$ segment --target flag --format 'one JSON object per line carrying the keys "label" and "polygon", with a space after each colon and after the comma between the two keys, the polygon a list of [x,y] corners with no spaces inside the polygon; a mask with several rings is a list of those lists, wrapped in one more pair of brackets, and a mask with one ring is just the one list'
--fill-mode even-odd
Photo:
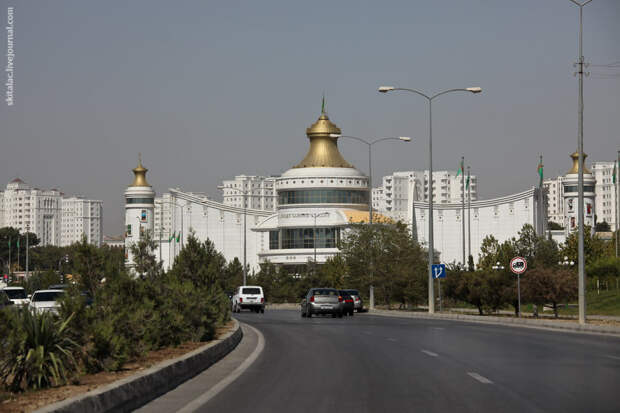
{"label": "flag", "polygon": [[8,243],[8,247],[11,248],[11,240],[9,237]]}
{"label": "flag", "polygon": [[176,241],[177,243],[180,242],[180,231],[179,234],[177,236]]}
{"label": "flag", "polygon": [[539,186],[542,187],[543,181],[543,172],[542,155],[538,166],[539,182]]}
{"label": "flag", "polygon": [[466,189],[469,190],[470,182],[470,174],[469,171],[466,179]]}
{"label": "flag", "polygon": [[325,98],[323,94],[322,101],[322,106],[321,113],[323,114],[327,113],[325,111]]}
{"label": "flag", "polygon": [[612,178],[613,184],[616,184],[617,180],[617,170],[620,165],[620,161],[618,161],[618,162],[614,164],[613,174]]}
{"label": "flag", "polygon": [[175,237],[176,232],[173,232],[171,236],[169,238],[169,242],[171,242]]}
{"label": "flag", "polygon": [[464,160],[462,157],[461,162],[459,168],[457,172],[456,177],[463,174],[464,172]]}

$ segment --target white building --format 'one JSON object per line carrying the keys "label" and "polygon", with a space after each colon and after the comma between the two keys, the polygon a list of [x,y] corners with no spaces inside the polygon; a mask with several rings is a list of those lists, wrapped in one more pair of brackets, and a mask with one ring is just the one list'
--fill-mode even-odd
{"label": "white building", "polygon": [[226,205],[243,208],[245,199],[245,207],[250,209],[274,211],[277,205],[276,188],[275,183],[276,177],[238,175],[232,180],[224,180],[220,188],[223,193],[223,203]]}
{"label": "white building", "polygon": [[6,190],[0,193],[0,227],[12,227],[18,229],[22,232],[34,232],[40,240],[40,245],[60,245],[61,239],[61,201],[62,193],[56,189],[48,190],[41,190],[37,188],[33,188],[17,177],[7,185]]}
{"label": "white building", "polygon": [[[383,177],[382,186],[378,188],[373,188],[373,209],[398,217],[404,216],[411,207],[413,201],[418,201],[428,202],[428,194],[429,188],[428,184],[429,170],[421,171],[400,171]],[[457,177],[457,171],[433,171],[433,204],[459,203],[463,198],[463,186],[467,178],[461,174]],[[465,202],[470,193],[472,202],[478,199],[477,186],[477,179],[476,175],[470,175],[470,191],[465,190]]]}
{"label": "white building", "polygon": [[[183,208],[183,205],[177,203],[174,194],[170,192],[168,192],[159,197],[155,197],[154,220],[154,233],[153,235],[156,240],[169,238],[173,232],[173,220],[175,213],[179,214],[178,209]],[[196,192],[183,192],[195,198],[203,200],[208,200],[208,196],[204,193]],[[176,191],[182,192],[177,187]]]}
{"label": "white building", "polygon": [[[576,152],[571,155],[573,162],[572,169],[568,171],[563,180],[563,196],[564,222],[563,224],[566,237],[578,227],[578,188],[579,154]],[[591,171],[585,166],[585,160],[588,154],[583,154],[583,193],[584,199],[583,212],[584,225],[590,226],[594,232],[595,216],[596,212],[595,205],[595,178]]]}
{"label": "white building", "polygon": [[592,172],[596,181],[595,190],[596,222],[600,223],[604,221],[608,223],[613,231],[615,227],[617,211],[616,196],[613,180],[613,176],[614,162],[592,162]]}
{"label": "white building", "polygon": [[543,182],[543,186],[546,196],[546,203],[547,217],[548,221],[557,223],[562,226],[564,225],[564,194],[563,190],[564,188],[563,184],[564,176],[560,176],[550,179],[545,179]]}
{"label": "white building", "polygon": [[98,247],[102,245],[103,239],[103,230],[102,226],[103,212],[103,201],[84,199],[80,197],[72,197],[61,199],[62,220],[61,225],[62,230],[60,246],[67,246],[82,240],[82,236],[86,236],[87,242]]}

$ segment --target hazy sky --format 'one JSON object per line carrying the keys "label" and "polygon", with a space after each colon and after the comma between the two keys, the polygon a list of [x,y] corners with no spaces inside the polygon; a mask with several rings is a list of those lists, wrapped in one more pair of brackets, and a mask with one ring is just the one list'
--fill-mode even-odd
{"label": "hazy sky", "polygon": [[[0,103],[0,187],[16,176],[39,188],[57,187],[66,192],[104,200],[104,234],[115,235],[122,233],[123,191],[131,182],[139,151],[149,172],[148,178],[159,194],[171,187],[207,192],[213,199],[222,199],[216,185],[237,174],[280,174],[302,159],[309,145],[304,130],[319,116],[322,93],[326,94],[330,118],[347,134],[364,137],[412,135],[413,143],[384,142],[373,149],[373,184],[395,170],[425,169],[428,165],[428,108],[425,99],[409,94],[378,94],[377,86],[390,85],[419,89],[430,93],[454,87],[482,86],[482,95],[450,94],[434,102],[434,169],[456,169],[462,154],[478,178],[481,198],[488,198],[525,190],[537,183],[538,154],[543,152],[546,176],[563,174],[572,166],[569,156],[577,146],[577,80],[573,75],[578,49],[578,8],[567,0],[299,1],[65,1],[1,1],[2,85],[5,81],[7,6],[15,5],[15,107]],[[612,161],[620,145],[620,68],[590,67],[592,76],[585,81],[585,148],[589,161]],[[620,61],[620,0],[595,0],[584,8],[584,55],[591,64],[602,65]],[[343,140],[338,143],[345,158],[366,173],[366,146]]]}

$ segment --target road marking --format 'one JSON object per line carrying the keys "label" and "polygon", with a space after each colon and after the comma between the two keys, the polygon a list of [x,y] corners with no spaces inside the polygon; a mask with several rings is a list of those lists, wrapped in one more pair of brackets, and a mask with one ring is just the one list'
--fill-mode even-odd
{"label": "road marking", "polygon": [[245,360],[232,372],[218,383],[209,389],[209,390],[190,402],[178,411],[180,413],[186,413],[195,412],[212,398],[215,396],[247,370],[258,357],[264,349],[265,342],[263,334],[252,326],[244,324],[258,335],[258,342],[256,347],[249,357]]}
{"label": "road marking", "polygon": [[620,360],[620,357],[609,355],[606,356],[608,357],[616,360]]}
{"label": "road marking", "polygon": [[493,382],[477,373],[473,372],[468,372],[467,374],[478,381],[484,384],[493,384]]}
{"label": "road marking", "polygon": [[426,354],[432,357],[438,357],[438,354],[428,350],[421,350],[421,352]]}

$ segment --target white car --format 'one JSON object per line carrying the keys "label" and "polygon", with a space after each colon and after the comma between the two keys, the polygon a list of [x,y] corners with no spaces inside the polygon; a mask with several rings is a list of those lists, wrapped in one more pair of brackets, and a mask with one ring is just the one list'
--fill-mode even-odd
{"label": "white car", "polygon": [[235,292],[232,299],[232,308],[233,312],[239,312],[243,309],[249,309],[255,312],[264,313],[265,303],[263,291],[260,286],[239,286]]}
{"label": "white car", "polygon": [[20,307],[28,306],[30,301],[27,296],[24,287],[6,287],[2,289],[7,296],[12,301],[15,306]]}
{"label": "white car", "polygon": [[34,312],[50,312],[58,315],[60,304],[58,300],[66,293],[62,290],[54,290],[50,289],[48,290],[38,290],[34,292],[30,300],[29,309]]}

